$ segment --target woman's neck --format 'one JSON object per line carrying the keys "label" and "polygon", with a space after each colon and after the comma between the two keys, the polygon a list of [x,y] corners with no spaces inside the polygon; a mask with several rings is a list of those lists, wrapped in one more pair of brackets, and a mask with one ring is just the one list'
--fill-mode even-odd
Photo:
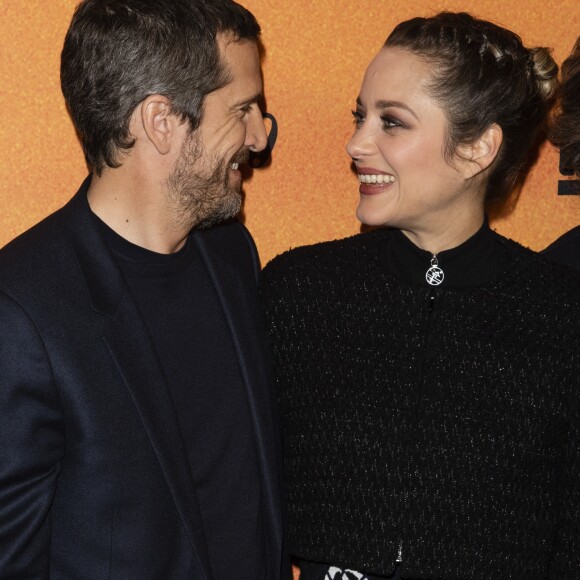
{"label": "woman's neck", "polygon": [[426,224],[421,224],[421,227],[400,228],[400,230],[414,245],[421,249],[434,254],[457,247],[473,236],[481,227],[485,218],[483,207],[481,210],[450,216],[440,220],[434,220],[430,223]]}

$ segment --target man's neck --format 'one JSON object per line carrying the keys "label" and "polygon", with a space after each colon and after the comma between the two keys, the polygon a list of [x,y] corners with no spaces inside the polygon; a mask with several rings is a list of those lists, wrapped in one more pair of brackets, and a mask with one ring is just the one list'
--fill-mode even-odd
{"label": "man's neck", "polygon": [[183,245],[189,233],[189,229],[177,227],[169,212],[167,197],[162,183],[153,181],[148,175],[135,175],[127,165],[114,169],[105,169],[101,177],[93,175],[87,196],[91,210],[104,222],[119,235],[134,244],[158,253],[168,254],[178,251]]}

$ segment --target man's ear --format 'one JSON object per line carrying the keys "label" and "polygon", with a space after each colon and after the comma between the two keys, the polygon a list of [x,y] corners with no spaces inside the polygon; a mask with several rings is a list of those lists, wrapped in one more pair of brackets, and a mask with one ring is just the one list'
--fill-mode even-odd
{"label": "man's ear", "polygon": [[496,158],[501,147],[503,139],[503,133],[501,127],[497,124],[493,123],[484,132],[481,136],[472,143],[458,146],[458,155],[460,159],[467,163],[463,163],[466,178],[471,178],[484,171],[491,165]]}
{"label": "man's ear", "polygon": [[141,104],[141,120],[142,126],[149,140],[161,155],[165,155],[170,151],[172,139],[174,138],[177,127],[181,124],[178,118],[172,114],[171,101],[165,96],[158,94],[154,94],[148,96]]}

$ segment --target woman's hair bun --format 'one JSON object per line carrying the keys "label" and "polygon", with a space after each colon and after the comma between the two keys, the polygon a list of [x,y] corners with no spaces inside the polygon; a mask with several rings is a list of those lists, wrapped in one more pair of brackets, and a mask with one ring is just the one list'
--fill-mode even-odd
{"label": "woman's hair bun", "polygon": [[537,89],[543,100],[548,102],[555,95],[558,89],[558,67],[551,55],[550,49],[543,47],[533,47],[529,51],[533,67],[533,71],[536,81]]}

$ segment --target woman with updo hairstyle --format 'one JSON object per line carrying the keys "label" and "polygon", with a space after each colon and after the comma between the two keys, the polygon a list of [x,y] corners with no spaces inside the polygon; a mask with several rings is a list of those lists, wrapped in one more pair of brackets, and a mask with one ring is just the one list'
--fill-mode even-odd
{"label": "woman with updo hairstyle", "polygon": [[262,292],[272,346],[282,419],[290,552],[301,567],[301,580],[353,580],[383,578],[460,580],[580,579],[580,281],[562,267],[490,230],[484,208],[507,197],[527,168],[556,88],[557,68],[547,48],[525,48],[517,34],[466,14],[443,13],[431,18],[414,18],[397,26],[368,67],[353,111],[355,128],[347,147],[359,184],[358,219],[374,229],[346,239],[297,248],[274,259],[264,270]]}
{"label": "woman with updo hairstyle", "polygon": [[[573,171],[576,177],[580,177],[580,37],[579,37],[570,55],[564,62],[562,66],[562,83],[559,110],[550,133],[550,139],[554,145],[560,148],[563,166]],[[580,225],[566,233],[544,250],[544,254],[551,259],[580,271]],[[580,189],[580,182],[576,182],[576,186]]]}

